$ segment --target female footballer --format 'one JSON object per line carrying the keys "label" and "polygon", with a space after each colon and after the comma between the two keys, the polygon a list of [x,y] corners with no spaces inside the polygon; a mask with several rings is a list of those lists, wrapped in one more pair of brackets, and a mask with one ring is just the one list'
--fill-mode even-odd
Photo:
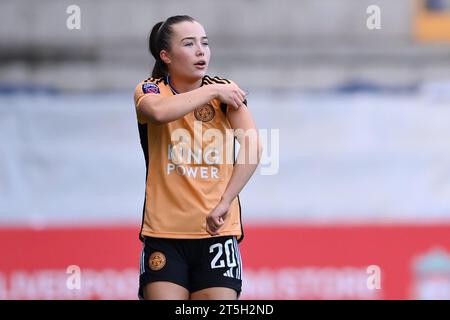
{"label": "female footballer", "polygon": [[[230,80],[205,75],[211,57],[208,39],[202,25],[192,18],[184,15],[171,17],[153,26],[149,39],[149,49],[155,60],[152,77],[142,81],[136,87],[134,97],[140,137],[146,164],[146,187],[140,238],[144,243],[141,257],[139,295],[140,299],[238,299],[241,291],[242,281],[242,263],[238,244],[244,236],[238,195],[253,174],[258,164],[262,150],[251,113],[246,105],[246,93]],[[241,146],[235,160],[234,149],[235,138]]]}

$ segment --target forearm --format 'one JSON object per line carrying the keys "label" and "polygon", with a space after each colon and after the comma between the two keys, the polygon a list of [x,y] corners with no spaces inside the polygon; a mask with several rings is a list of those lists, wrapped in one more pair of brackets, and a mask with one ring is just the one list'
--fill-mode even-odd
{"label": "forearm", "polygon": [[158,99],[152,100],[144,98],[140,104],[139,108],[142,115],[151,121],[157,123],[167,123],[179,119],[188,113],[205,104],[217,97],[217,91],[214,85],[209,85],[207,86],[203,86],[197,89],[184,93],[168,97],[158,97]]}
{"label": "forearm", "polygon": [[233,201],[236,196],[238,195],[254,173],[257,167],[260,160],[262,149],[258,146],[254,152],[258,152],[258,155],[256,163],[245,163],[245,154],[249,152],[249,148],[240,148],[237,159],[236,163],[234,166],[232,175],[229,181],[221,200],[229,204]]}

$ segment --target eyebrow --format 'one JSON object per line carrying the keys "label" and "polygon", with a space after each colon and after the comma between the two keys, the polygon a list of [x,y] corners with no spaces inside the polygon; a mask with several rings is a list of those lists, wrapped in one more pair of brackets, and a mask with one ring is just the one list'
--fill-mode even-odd
{"label": "eyebrow", "polygon": [[[193,37],[186,37],[184,38],[180,41],[189,40],[194,40],[197,38]],[[208,37],[205,36],[201,38],[202,40],[206,39],[207,41]]]}

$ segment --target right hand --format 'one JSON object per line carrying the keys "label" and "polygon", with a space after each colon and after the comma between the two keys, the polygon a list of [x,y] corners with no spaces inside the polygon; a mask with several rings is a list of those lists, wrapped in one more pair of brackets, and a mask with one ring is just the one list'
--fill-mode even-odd
{"label": "right hand", "polygon": [[222,102],[232,107],[236,110],[244,104],[246,93],[242,90],[234,83],[228,84],[215,84],[217,91],[217,98]]}

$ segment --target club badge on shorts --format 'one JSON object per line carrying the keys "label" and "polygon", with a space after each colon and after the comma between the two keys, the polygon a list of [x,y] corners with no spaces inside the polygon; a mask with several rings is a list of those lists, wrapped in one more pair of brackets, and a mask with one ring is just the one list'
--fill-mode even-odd
{"label": "club badge on shorts", "polygon": [[215,116],[215,112],[214,107],[210,104],[209,103],[205,105],[197,108],[196,108],[194,112],[195,118],[200,121],[205,122],[211,121],[214,117]]}
{"label": "club badge on shorts", "polygon": [[159,251],[152,253],[149,258],[148,263],[151,270],[156,271],[160,270],[164,267],[166,263],[166,259],[165,255],[161,252],[157,252]]}

